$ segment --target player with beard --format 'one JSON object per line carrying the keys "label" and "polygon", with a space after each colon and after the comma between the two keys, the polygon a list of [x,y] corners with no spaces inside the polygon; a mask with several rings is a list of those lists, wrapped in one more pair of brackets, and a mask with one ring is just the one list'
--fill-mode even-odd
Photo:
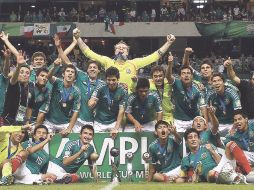
{"label": "player with beard", "polygon": [[196,116],[201,115],[208,121],[206,103],[205,105],[205,100],[203,95],[196,84],[196,83],[193,82],[193,72],[191,68],[187,66],[184,66],[180,68],[179,74],[180,78],[175,78],[172,74],[172,63],[170,60],[168,63],[167,74],[167,78],[170,84],[172,84],[173,90],[173,94],[172,94],[174,106],[175,106],[173,114],[174,114],[174,124],[176,127],[178,132],[184,132],[186,129],[191,127],[193,120]]}
{"label": "player with beard", "polygon": [[[81,166],[83,165],[86,160],[95,161],[98,157],[98,155],[94,152],[94,148],[90,143],[93,139],[94,135],[94,131],[93,126],[89,125],[84,125],[81,130],[80,133],[80,138],[76,140],[71,140],[66,143],[64,148],[61,154],[58,158],[56,158],[49,162],[48,172],[50,173],[54,173],[57,177],[56,183],[72,183],[77,182],[79,181],[79,177],[76,173]],[[92,173],[95,177],[96,171]]]}
{"label": "player with beard", "polygon": [[[154,66],[151,71],[152,79],[149,79],[150,85],[150,90],[152,91],[156,91],[160,96],[163,113],[163,120],[168,122],[169,123],[173,123],[174,118],[173,117],[173,106],[171,101],[172,91],[172,87],[165,76],[165,70],[160,66]],[[170,52],[167,60],[173,62],[173,57]]]}
{"label": "player with beard", "polygon": [[62,75],[64,80],[52,76],[55,69],[61,64],[61,60],[59,58],[55,60],[53,68],[50,71],[48,75],[48,79],[53,86],[52,91],[52,95],[48,114],[47,112],[46,119],[43,125],[47,126],[50,132],[59,132],[63,137],[67,135],[72,132],[72,128],[73,128],[77,120],[78,115],[80,108],[80,92],[78,88],[74,85],[74,81],[77,75],[77,69],[72,65],[66,65],[64,69]]}
{"label": "player with beard", "polygon": [[227,70],[228,75],[232,81],[236,84],[239,89],[241,94],[240,99],[241,97],[241,102],[243,110],[243,113],[247,115],[249,120],[250,122],[250,120],[254,121],[254,98],[254,72],[252,75],[249,81],[247,80],[240,79],[236,74],[233,68],[232,62],[230,58],[229,58],[224,62],[224,66],[228,69]]}
{"label": "player with beard", "polygon": [[114,139],[120,129],[121,125],[124,115],[124,109],[126,101],[128,94],[127,90],[119,84],[119,80],[120,76],[118,69],[114,67],[109,67],[106,71],[106,84],[98,85],[91,97],[87,105],[93,110],[96,106],[95,115],[95,120],[94,124],[95,132],[103,132],[110,131]]}
{"label": "player with beard", "polygon": [[234,111],[242,108],[241,105],[240,98],[237,92],[231,88],[226,86],[225,85],[225,80],[223,75],[219,73],[214,73],[212,76],[212,84],[214,89],[215,90],[210,92],[207,96],[207,105],[212,105],[216,110],[215,114],[218,119],[219,123],[219,130],[221,133],[221,135],[223,135],[229,131],[232,125],[233,121],[233,119]]}
{"label": "player with beard", "polygon": [[149,172],[148,181],[152,181],[152,180],[161,182],[174,181],[174,179],[180,176],[180,172],[181,150],[181,138],[179,134],[177,132],[175,127],[171,125],[170,125],[165,121],[161,120],[156,123],[155,128],[155,133],[158,137],[156,140],[149,145],[149,151],[152,161],[152,162],[149,166]]}
{"label": "player with beard", "polygon": [[143,58],[137,58],[132,60],[128,60],[129,48],[129,47],[125,42],[121,41],[115,45],[115,57],[112,59],[108,57],[100,55],[92,51],[82,40],[80,36],[80,30],[76,28],[76,29],[73,30],[73,35],[76,39],[79,46],[84,55],[90,59],[92,59],[100,63],[106,69],[112,66],[117,68],[119,70],[120,74],[120,78],[119,82],[124,83],[127,85],[129,93],[130,91],[134,92],[135,90],[135,82],[133,81],[137,74],[137,70],[153,63],[157,61],[161,56],[165,54],[165,53],[175,40],[175,36],[171,35],[173,34],[167,36],[167,42],[157,51],[150,55]]}
{"label": "player with beard", "polygon": [[24,150],[23,158],[21,159],[26,160],[22,165],[20,165],[14,172],[13,170],[13,175],[15,179],[15,183],[29,184],[38,183],[45,181],[53,182],[56,178],[55,174],[46,173],[47,168],[49,160],[49,154],[42,148],[51,140],[51,136],[52,135],[48,134],[48,130],[46,126],[40,125],[35,128],[32,141],[28,140],[21,144]]}
{"label": "player with beard", "polygon": [[130,132],[134,131],[138,132],[145,131],[154,131],[154,126],[156,121],[162,120],[162,112],[161,101],[159,95],[155,92],[150,92],[149,89],[150,87],[149,80],[145,78],[139,78],[137,82],[136,91],[135,93],[130,94],[130,95],[127,100],[125,113],[127,118],[127,124],[124,131]]}

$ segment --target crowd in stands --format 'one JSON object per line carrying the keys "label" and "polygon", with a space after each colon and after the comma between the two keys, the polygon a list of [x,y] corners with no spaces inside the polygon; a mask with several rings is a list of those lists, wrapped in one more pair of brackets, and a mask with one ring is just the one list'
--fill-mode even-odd
{"label": "crowd in stands", "polygon": [[9,18],[2,21],[17,22],[64,22],[68,21],[73,22],[104,22],[108,16],[112,22],[124,21],[125,22],[167,22],[190,21],[200,21],[204,22],[217,21],[226,21],[237,20],[250,21],[254,19],[252,9],[248,10],[246,5],[238,4],[230,5],[210,4],[206,5],[202,8],[197,8],[197,4],[191,3],[187,5],[183,3],[169,3],[161,6],[159,10],[154,7],[145,8],[139,11],[135,8],[131,8],[125,7],[120,10],[112,8],[107,11],[105,7],[99,6],[91,5],[87,7],[78,9],[74,7],[70,8],[56,7],[51,8],[53,9],[34,9],[18,11],[13,11],[9,14]]}

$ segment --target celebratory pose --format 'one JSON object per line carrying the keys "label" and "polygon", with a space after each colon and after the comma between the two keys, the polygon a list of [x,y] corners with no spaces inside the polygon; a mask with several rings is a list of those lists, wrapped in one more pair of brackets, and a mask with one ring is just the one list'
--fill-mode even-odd
{"label": "celebratory pose", "polygon": [[[93,161],[95,161],[98,157],[98,155],[94,152],[94,148],[90,143],[92,140],[94,136],[94,131],[93,126],[89,125],[84,125],[81,130],[80,134],[80,138],[76,140],[72,140],[67,142],[61,154],[58,158],[56,158],[49,162],[49,166],[47,172],[50,173],[54,173],[57,177],[57,181],[55,182],[64,183],[68,183],[72,182],[73,183],[78,181],[79,177],[76,173],[78,170],[84,163],[87,159]],[[93,172],[94,177],[96,177],[96,171]]]}
{"label": "celebratory pose", "polygon": [[175,127],[171,125],[170,125],[165,121],[161,120],[156,123],[155,128],[155,132],[158,137],[156,140],[149,145],[149,152],[152,159],[152,163],[149,166],[149,174],[148,181],[154,180],[157,181],[161,182],[174,181],[174,179],[180,176],[181,153],[181,138],[179,134],[177,132]]}
{"label": "celebratory pose", "polygon": [[108,57],[97,54],[90,49],[82,40],[80,36],[80,30],[76,28],[76,29],[73,30],[73,35],[76,39],[79,46],[84,55],[90,59],[94,60],[102,64],[102,66],[106,69],[112,66],[117,68],[118,69],[120,73],[120,77],[119,82],[124,83],[127,85],[129,93],[130,91],[134,92],[135,90],[135,82],[132,80],[136,77],[137,71],[137,70],[155,62],[163,55],[165,54],[165,53],[175,40],[175,36],[171,34],[167,36],[167,42],[158,50],[152,54],[146,57],[142,58],[137,58],[132,60],[128,60],[129,48],[129,47],[125,42],[121,41],[115,45],[115,57],[112,59]]}

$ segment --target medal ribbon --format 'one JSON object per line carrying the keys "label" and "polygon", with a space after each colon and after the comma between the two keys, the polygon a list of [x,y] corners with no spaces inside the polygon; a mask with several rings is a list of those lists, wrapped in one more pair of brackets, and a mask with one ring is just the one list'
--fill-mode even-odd
{"label": "medal ribbon", "polygon": [[66,103],[70,95],[73,91],[73,90],[74,89],[72,85],[69,89],[65,88],[63,90],[61,94],[62,98],[62,102]]}

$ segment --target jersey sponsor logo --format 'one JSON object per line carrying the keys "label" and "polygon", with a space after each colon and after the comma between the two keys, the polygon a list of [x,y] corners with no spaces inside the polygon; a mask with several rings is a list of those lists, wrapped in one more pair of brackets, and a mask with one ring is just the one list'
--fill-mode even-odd
{"label": "jersey sponsor logo", "polygon": [[126,72],[127,74],[131,74],[131,70],[128,68],[127,67]]}

